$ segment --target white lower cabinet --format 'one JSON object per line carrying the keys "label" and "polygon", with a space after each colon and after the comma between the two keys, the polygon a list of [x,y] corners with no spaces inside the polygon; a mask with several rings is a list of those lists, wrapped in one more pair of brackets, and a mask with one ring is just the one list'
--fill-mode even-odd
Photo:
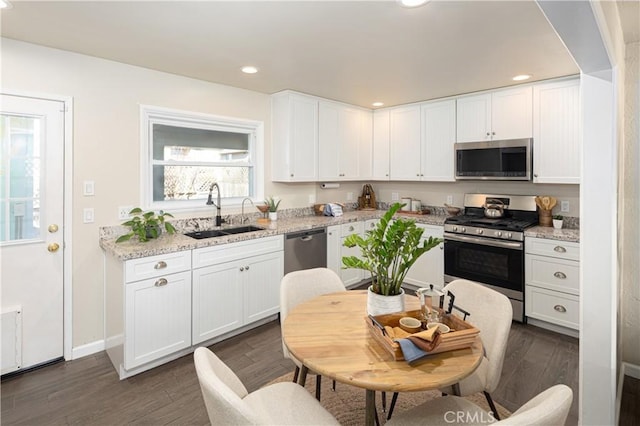
{"label": "white lower cabinet", "polygon": [[[538,325],[559,326],[573,330],[579,330],[579,243],[569,242],[527,237],[525,241],[525,314],[531,323]],[[544,322],[539,324],[538,320]],[[562,329],[555,329],[562,332]]]}
{"label": "white lower cabinet", "polygon": [[125,365],[127,369],[133,368],[191,346],[191,273],[187,271],[132,283],[127,283],[125,291],[125,322],[126,326],[125,335]]}
{"label": "white lower cabinet", "polygon": [[335,225],[327,227],[327,267],[335,271],[341,278],[345,286],[349,287],[357,284],[368,277],[369,273],[360,269],[342,269],[342,257],[347,256],[359,256],[361,253],[360,248],[356,246],[352,248],[345,247],[344,242],[349,235],[354,234],[364,235],[365,222],[352,222],[340,225]]}
{"label": "white lower cabinet", "polygon": [[194,250],[193,289],[193,324],[192,339],[194,345],[211,339],[279,312],[279,288],[283,273],[283,236],[277,236],[219,246],[208,247]]}
{"label": "white lower cabinet", "polygon": [[[435,288],[441,289],[444,285],[444,245],[442,243],[422,255],[414,264],[410,269],[405,278],[405,282],[418,288],[425,287],[432,283]],[[444,229],[443,226],[417,224],[417,226],[424,229],[421,242],[430,237],[443,238]]]}
{"label": "white lower cabinet", "polygon": [[105,254],[105,345],[107,353],[122,380],[123,379],[157,366],[190,352],[194,346],[227,333],[241,331],[250,328],[251,324],[279,313],[279,288],[283,273],[283,236],[279,235],[234,243],[224,244],[198,249],[123,261]]}

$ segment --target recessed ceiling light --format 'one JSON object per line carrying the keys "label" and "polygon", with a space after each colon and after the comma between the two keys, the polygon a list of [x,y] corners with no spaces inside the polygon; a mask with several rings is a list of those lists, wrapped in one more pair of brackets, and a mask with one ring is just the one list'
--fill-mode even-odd
{"label": "recessed ceiling light", "polygon": [[376,102],[372,103],[372,106],[376,107],[380,107],[384,105],[384,103],[382,102]]}
{"label": "recessed ceiling light", "polygon": [[513,77],[512,80],[515,81],[521,81],[526,80],[532,77],[530,76],[532,75],[525,74],[521,74],[523,75],[518,75]]}
{"label": "recessed ceiling light", "polygon": [[254,66],[245,66],[241,68],[241,70],[242,72],[248,74],[254,74],[258,72],[258,68],[257,68]]}
{"label": "recessed ceiling light", "polygon": [[8,9],[12,8],[12,4],[7,0],[0,0],[0,9]]}
{"label": "recessed ceiling light", "polygon": [[417,7],[421,6],[429,2],[431,0],[397,0],[402,6],[410,8]]}

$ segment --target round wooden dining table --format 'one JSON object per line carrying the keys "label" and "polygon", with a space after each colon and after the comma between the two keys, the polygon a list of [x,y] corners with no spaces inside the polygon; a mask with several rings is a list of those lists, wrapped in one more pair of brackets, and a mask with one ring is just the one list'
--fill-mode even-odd
{"label": "round wooden dining table", "polygon": [[[289,313],[283,324],[283,339],[289,351],[310,370],[328,378],[366,390],[366,425],[373,425],[375,420],[375,391],[394,392],[422,391],[454,385],[472,373],[480,364],[483,354],[482,346],[479,338],[471,347],[430,355],[412,367],[405,360],[396,361],[372,336],[366,323],[367,290],[353,290],[322,295],[298,305]],[[405,310],[419,309],[418,297],[405,295]]]}

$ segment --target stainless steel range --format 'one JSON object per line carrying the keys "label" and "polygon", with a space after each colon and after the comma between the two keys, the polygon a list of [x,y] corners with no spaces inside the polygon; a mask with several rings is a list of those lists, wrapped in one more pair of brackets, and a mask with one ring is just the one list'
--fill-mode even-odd
{"label": "stainless steel range", "polygon": [[465,194],[464,214],[447,218],[444,227],[445,283],[460,278],[476,281],[506,295],[512,303],[514,320],[524,323],[524,230],[538,223],[538,217],[534,196],[523,196],[484,194]]}

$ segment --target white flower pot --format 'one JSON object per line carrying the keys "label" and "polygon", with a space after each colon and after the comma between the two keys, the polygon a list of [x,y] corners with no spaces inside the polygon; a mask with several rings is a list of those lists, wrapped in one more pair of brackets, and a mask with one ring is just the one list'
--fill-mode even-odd
{"label": "white flower pot", "polygon": [[373,292],[370,285],[368,290],[367,309],[368,314],[376,316],[376,315],[380,315],[404,311],[405,307],[404,300],[404,291],[403,289],[400,295],[388,296],[380,295]]}
{"label": "white flower pot", "polygon": [[273,221],[277,221],[278,216],[277,212],[269,212],[268,215],[270,220]]}
{"label": "white flower pot", "polygon": [[553,219],[553,227],[556,229],[561,229],[563,225],[563,220]]}

